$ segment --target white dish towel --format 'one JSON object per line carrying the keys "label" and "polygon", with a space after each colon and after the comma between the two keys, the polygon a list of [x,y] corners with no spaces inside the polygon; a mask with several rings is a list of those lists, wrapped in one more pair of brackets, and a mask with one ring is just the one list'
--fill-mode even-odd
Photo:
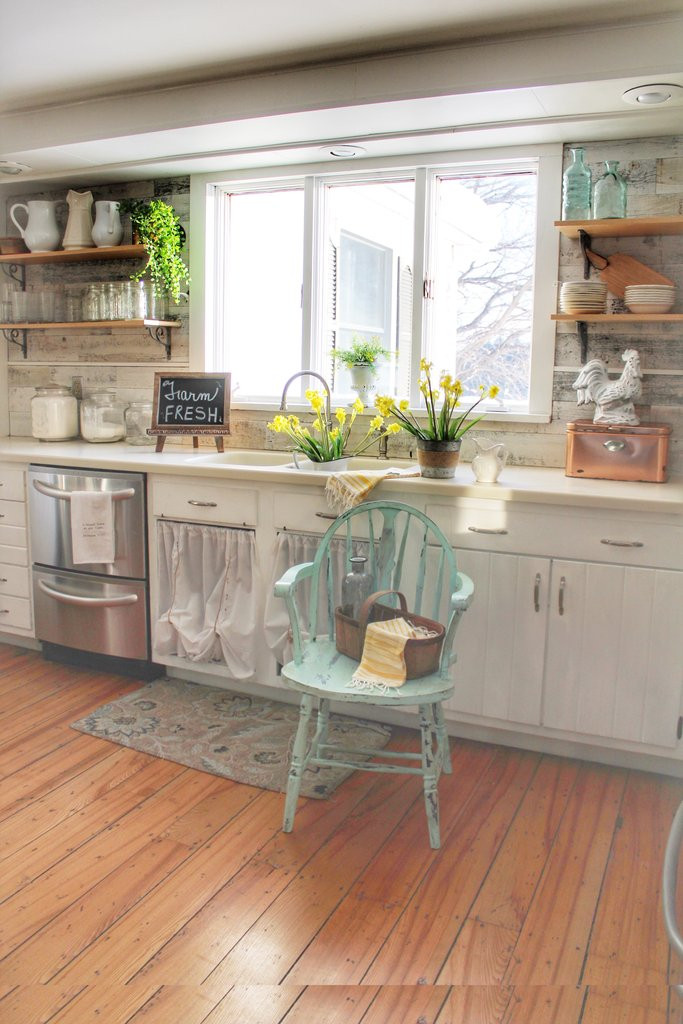
{"label": "white dish towel", "polygon": [[91,491],[73,491],[70,500],[72,552],[74,564],[99,563],[112,563],[115,558],[115,545],[113,503],[111,493]]}

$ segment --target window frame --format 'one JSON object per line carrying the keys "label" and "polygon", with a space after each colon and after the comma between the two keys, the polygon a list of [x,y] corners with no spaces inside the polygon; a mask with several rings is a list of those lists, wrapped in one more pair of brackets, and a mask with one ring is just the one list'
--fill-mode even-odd
{"label": "window frame", "polygon": [[[491,170],[533,162],[537,164],[536,252],[534,272],[531,353],[528,411],[512,406],[505,412],[487,412],[487,420],[511,422],[547,422],[551,419],[555,332],[551,316],[555,309],[559,237],[552,224],[558,216],[561,196],[562,144],[528,147],[411,155],[399,159],[365,160],[360,165],[346,161],[343,169],[331,162],[282,167],[260,167],[225,173],[192,175],[190,181],[192,303],[190,310],[190,367],[194,370],[212,370],[222,355],[217,328],[223,316],[222,291],[218,286],[224,272],[221,232],[224,225],[226,192],[251,191],[304,185],[304,277],[302,295],[302,344],[300,369],[313,369],[322,360],[323,331],[322,289],[315,288],[313,268],[319,264],[324,228],[322,213],[325,185],[361,180],[415,179],[415,216],[414,297],[412,313],[412,366],[419,367],[425,327],[425,304],[421,291],[430,264],[428,228],[435,180],[439,175]],[[234,408],[271,411],[278,406],[274,399],[240,399],[232,403]],[[410,404],[419,412],[420,406],[416,372],[412,374]],[[296,408],[296,397],[293,393],[291,407]]]}

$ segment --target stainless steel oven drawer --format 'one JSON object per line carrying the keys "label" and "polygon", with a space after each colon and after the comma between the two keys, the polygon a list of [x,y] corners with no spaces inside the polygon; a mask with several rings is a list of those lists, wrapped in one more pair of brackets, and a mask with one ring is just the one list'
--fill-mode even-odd
{"label": "stainless steel oven drawer", "polygon": [[93,577],[77,573],[44,571],[38,568],[33,568],[34,613],[37,638],[64,647],[135,659],[149,658],[147,624],[148,618],[146,584],[142,581]]}
{"label": "stainless steel oven drawer", "polygon": [[[146,576],[146,529],[144,475],[110,471],[106,473],[95,471],[43,466],[29,466],[29,515],[33,562],[62,569],[141,579]],[[72,491],[103,491],[111,493],[113,501],[115,542],[115,560],[110,563],[73,563],[70,509]]]}

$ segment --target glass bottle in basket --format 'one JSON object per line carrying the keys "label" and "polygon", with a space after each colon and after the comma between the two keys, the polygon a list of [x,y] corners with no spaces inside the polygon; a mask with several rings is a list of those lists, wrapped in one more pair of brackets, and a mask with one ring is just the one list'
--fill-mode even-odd
{"label": "glass bottle in basket", "polygon": [[366,556],[357,555],[350,558],[351,572],[345,575],[342,581],[341,606],[343,614],[351,619],[358,620],[361,608],[365,601],[375,589],[373,576],[365,570],[367,560]]}

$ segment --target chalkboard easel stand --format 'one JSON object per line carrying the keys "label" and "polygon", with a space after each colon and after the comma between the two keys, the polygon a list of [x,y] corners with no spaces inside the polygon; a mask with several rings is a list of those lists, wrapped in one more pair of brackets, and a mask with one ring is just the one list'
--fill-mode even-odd
{"label": "chalkboard easel stand", "polygon": [[[155,452],[159,453],[163,451],[164,446],[167,435],[158,435],[156,441]],[[214,435],[214,439],[218,453],[224,453],[224,443],[223,436],[219,435]],[[199,447],[199,435],[192,435],[193,448],[196,449]]]}

